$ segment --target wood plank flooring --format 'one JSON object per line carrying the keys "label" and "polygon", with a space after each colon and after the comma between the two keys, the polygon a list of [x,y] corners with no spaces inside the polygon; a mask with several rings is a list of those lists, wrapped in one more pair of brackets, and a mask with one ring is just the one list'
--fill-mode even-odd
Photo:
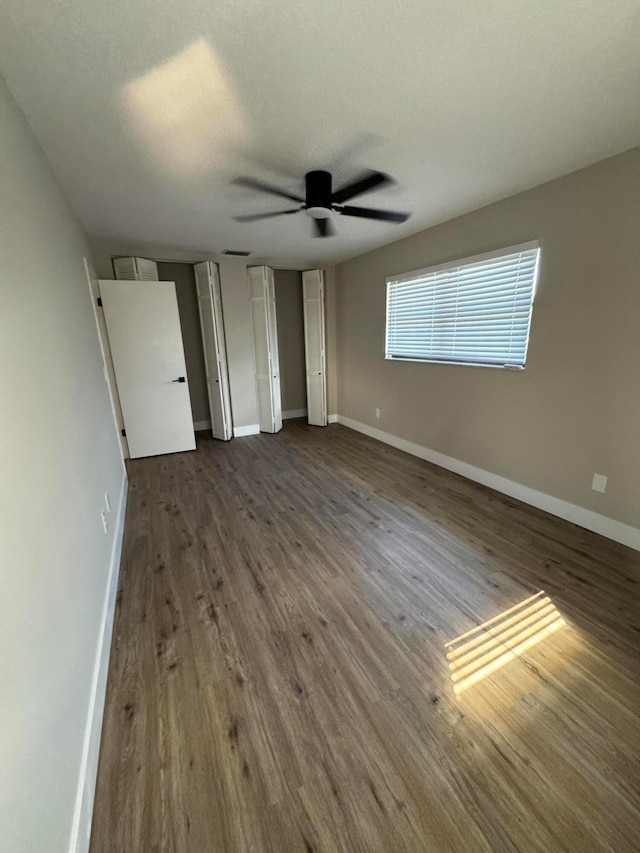
{"label": "wood plank flooring", "polygon": [[[640,666],[640,554],[337,425],[320,429],[289,421],[282,432],[221,442],[199,439],[197,452],[131,461],[129,501],[91,844],[92,853],[294,853],[416,853],[424,851],[640,851]],[[536,631],[535,607],[551,612],[542,597],[516,607],[543,590],[564,622],[552,633]],[[477,679],[456,695],[452,675],[456,667]]]}

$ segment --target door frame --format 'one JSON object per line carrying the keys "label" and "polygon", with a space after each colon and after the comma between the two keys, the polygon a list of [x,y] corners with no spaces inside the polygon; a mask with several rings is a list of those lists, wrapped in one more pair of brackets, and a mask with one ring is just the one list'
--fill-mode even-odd
{"label": "door frame", "polygon": [[114,425],[123,461],[130,458],[127,440],[124,434],[124,421],[117,386],[106,325],[100,299],[99,279],[95,270],[89,259],[84,257],[84,265],[98,338],[103,365],[103,373],[108,389]]}

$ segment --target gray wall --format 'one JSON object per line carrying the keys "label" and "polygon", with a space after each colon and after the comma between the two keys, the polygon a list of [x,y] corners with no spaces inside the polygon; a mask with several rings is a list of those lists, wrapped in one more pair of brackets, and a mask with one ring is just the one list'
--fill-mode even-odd
{"label": "gray wall", "polygon": [[[350,260],[337,266],[338,330],[338,409],[341,414],[635,527],[640,521],[640,151],[635,150]],[[535,238],[541,240],[541,263],[526,370],[521,372],[476,367],[394,362],[384,360],[385,310],[385,277]],[[593,472],[609,476],[606,494],[591,491]],[[380,420],[373,417],[376,406],[382,410]]]}
{"label": "gray wall", "polygon": [[[82,259],[90,254],[87,242],[23,116],[0,78],[0,255],[3,264],[0,285],[0,363],[3,367],[0,424],[0,582],[4,604],[0,627],[0,670],[3,679],[0,707],[0,847],[4,850],[60,853],[68,848],[93,676],[124,469],[104,376],[95,321]],[[104,533],[99,515],[108,489],[113,507],[108,534]]]}
{"label": "gray wall", "polygon": [[204,357],[194,270],[192,264],[160,262],[157,266],[160,280],[175,282],[185,356],[192,412],[194,422],[210,420],[210,415]]}
{"label": "gray wall", "polygon": [[300,271],[275,269],[274,273],[278,342],[280,369],[282,411],[287,411],[305,409],[307,405],[306,388],[302,275]]}

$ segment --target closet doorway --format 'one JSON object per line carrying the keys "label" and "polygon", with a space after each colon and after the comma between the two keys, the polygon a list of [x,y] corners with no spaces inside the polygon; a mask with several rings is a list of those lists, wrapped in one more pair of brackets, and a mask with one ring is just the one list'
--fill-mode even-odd
{"label": "closet doorway", "polygon": [[187,375],[189,380],[194,431],[211,430],[214,437],[221,440],[229,440],[233,433],[224,327],[218,266],[210,261],[195,264],[176,262],[157,262],[158,279],[175,281],[185,355]]}
{"label": "closet doorway", "polygon": [[[175,452],[195,448],[194,432],[211,430],[215,438],[226,440],[232,437],[233,429],[224,327],[218,266],[212,262],[167,262],[135,257],[117,257],[112,259],[115,278],[99,280],[88,265],[87,274],[93,301],[98,305],[96,317],[105,364],[105,375],[109,382],[117,424],[122,434],[124,458]],[[177,350],[173,343],[174,337],[179,343],[181,364],[170,384],[180,386],[183,393],[177,405],[160,414],[162,398],[152,399],[153,388],[161,382],[161,376],[152,375],[151,366],[159,361],[158,373],[164,375],[169,360],[174,368],[178,358],[168,359],[167,352]],[[161,308],[166,309],[164,295],[170,292],[172,297],[171,335],[168,330],[168,308],[158,317]],[[118,295],[120,302],[116,316],[111,292]],[[150,304],[137,305],[146,296]],[[145,341],[151,350],[142,352]],[[191,436],[187,442],[183,434]]]}
{"label": "closet doorway", "polygon": [[307,417],[307,397],[305,355],[304,315],[303,306],[302,272],[296,270],[274,269],[275,292],[282,415],[283,420]]}
{"label": "closet doorway", "polygon": [[171,281],[175,282],[177,300],[189,386],[192,417],[195,432],[211,428],[206,374],[195,277],[193,264],[180,262],[157,262],[158,278],[162,281]]}
{"label": "closet doorway", "polygon": [[311,425],[327,426],[327,412],[325,349],[324,271],[319,269],[302,271],[256,266],[248,270],[250,291],[256,389],[261,432],[279,432],[284,421],[294,418],[306,418]]}

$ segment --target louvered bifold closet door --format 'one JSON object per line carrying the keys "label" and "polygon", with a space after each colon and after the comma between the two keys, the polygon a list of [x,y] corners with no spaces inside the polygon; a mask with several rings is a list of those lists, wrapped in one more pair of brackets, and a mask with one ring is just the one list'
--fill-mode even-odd
{"label": "louvered bifold closet door", "polygon": [[211,262],[203,262],[194,266],[197,290],[210,410],[213,437],[226,441],[232,437],[232,421],[226,347],[219,275],[217,265]]}
{"label": "louvered bifold closet door", "polygon": [[280,383],[279,354],[278,343],[274,272],[272,268],[266,267],[266,296],[269,339],[269,348],[271,363],[271,379],[273,404],[274,432],[279,432],[282,428],[281,388]]}
{"label": "louvered bifold closet door", "polygon": [[248,269],[256,391],[260,431],[274,433],[279,431],[282,427],[276,312],[273,270],[267,267],[253,267]]}
{"label": "louvered bifold closet door", "polygon": [[133,257],[114,258],[113,263],[116,280],[131,280],[154,281],[159,280],[159,276],[157,264],[155,261],[149,259]]}
{"label": "louvered bifold closet door", "polygon": [[327,426],[325,347],[324,277],[323,270],[310,270],[302,273],[303,285],[304,322],[308,422],[313,425]]}

